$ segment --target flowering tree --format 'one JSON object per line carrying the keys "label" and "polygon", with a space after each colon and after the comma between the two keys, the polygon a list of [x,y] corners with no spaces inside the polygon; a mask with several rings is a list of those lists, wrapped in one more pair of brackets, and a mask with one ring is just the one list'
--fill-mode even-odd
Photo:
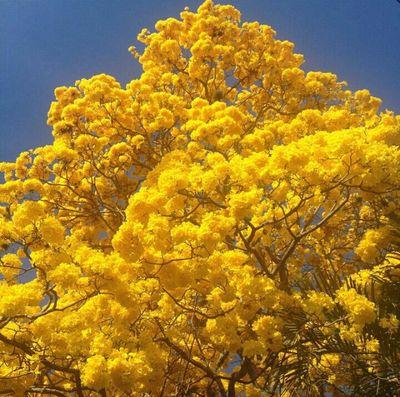
{"label": "flowering tree", "polygon": [[255,22],[241,23],[238,9],[206,0],[195,13],[185,9],[178,18],[158,21],[155,34],[143,29],[138,38],[144,45],[143,52],[130,48],[143,67],[143,73],[124,88],[112,77],[104,74],[77,81],[74,87],[58,87],[47,118],[55,136],[52,144],[21,153],[14,163],[1,163],[4,180],[0,187],[0,273],[0,394],[23,396],[322,396],[329,391],[337,396],[394,395],[399,388],[400,257],[397,253],[400,168],[400,117],[390,112],[377,113],[381,102],[366,90],[352,92],[331,73],[302,71],[303,56],[293,52],[293,43],[277,40],[273,28]]}

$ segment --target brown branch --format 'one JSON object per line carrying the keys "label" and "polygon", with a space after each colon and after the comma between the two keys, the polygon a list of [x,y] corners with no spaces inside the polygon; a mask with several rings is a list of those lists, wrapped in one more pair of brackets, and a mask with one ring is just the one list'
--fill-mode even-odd
{"label": "brown branch", "polygon": [[164,343],[179,355],[183,359],[202,371],[211,379],[216,382],[220,393],[220,397],[226,397],[225,389],[219,376],[218,376],[207,366],[195,360],[187,354],[184,350],[172,343],[168,337],[166,337],[159,323],[158,324],[164,336],[164,337],[155,341]]}

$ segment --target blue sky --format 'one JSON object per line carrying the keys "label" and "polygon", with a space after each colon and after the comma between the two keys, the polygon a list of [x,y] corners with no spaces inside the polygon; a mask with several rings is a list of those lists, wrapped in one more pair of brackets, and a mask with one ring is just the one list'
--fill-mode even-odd
{"label": "blue sky", "polygon": [[[50,130],[46,125],[46,116],[55,86],[72,84],[78,79],[100,73],[109,73],[124,83],[139,75],[141,69],[126,49],[136,41],[136,34],[144,27],[151,28],[158,19],[176,16],[187,5],[192,9],[196,8],[202,1],[182,0],[0,0],[0,161],[12,161],[20,151],[52,142]],[[256,20],[271,25],[278,33],[278,38],[295,41],[296,51],[305,54],[305,68],[334,72],[353,89],[368,88],[373,94],[382,98],[384,107],[400,112],[400,3],[395,0],[235,0],[227,1],[221,0],[220,3],[231,3],[242,11],[243,20]]]}

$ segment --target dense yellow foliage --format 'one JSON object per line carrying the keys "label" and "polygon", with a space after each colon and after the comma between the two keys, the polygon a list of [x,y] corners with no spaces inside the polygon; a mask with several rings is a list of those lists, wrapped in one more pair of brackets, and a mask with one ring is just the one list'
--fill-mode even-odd
{"label": "dense yellow foliage", "polygon": [[241,22],[239,10],[205,1],[195,13],[185,9],[178,18],[158,21],[153,34],[145,29],[138,36],[144,51],[129,48],[144,68],[141,76],[122,87],[113,77],[103,74],[77,81],[74,87],[58,87],[47,117],[55,138],[52,144],[21,153],[14,163],[0,163],[5,178],[0,187],[0,274],[0,392],[12,395],[107,396],[319,396],[330,390],[337,394],[369,395],[362,382],[383,388],[395,390],[400,380],[388,372],[399,357],[399,308],[387,293],[399,280],[398,239],[393,221],[399,206],[400,166],[400,117],[388,111],[379,114],[380,101],[365,90],[352,92],[331,73],[302,71],[303,58],[290,42],[277,40],[273,28],[254,22]]}

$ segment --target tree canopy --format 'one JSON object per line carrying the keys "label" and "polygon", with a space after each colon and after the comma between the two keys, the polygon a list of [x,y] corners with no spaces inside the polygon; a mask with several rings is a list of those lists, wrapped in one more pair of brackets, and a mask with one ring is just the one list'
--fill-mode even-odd
{"label": "tree canopy", "polygon": [[302,71],[303,56],[295,53],[293,43],[276,39],[274,29],[256,22],[241,22],[238,9],[206,0],[195,13],[186,8],[179,17],[156,22],[154,33],[145,29],[138,35],[139,49],[129,48],[142,66],[142,74],[124,87],[112,76],[102,74],[77,81],[73,87],[58,87],[47,117],[54,136],[53,144],[24,152],[12,163],[0,163],[4,177],[0,187],[0,394],[20,396],[305,396],[393,396],[400,388],[400,354],[399,327],[400,281],[399,256],[400,117],[389,111],[379,111],[381,101],[366,90],[352,92],[333,73]]}

